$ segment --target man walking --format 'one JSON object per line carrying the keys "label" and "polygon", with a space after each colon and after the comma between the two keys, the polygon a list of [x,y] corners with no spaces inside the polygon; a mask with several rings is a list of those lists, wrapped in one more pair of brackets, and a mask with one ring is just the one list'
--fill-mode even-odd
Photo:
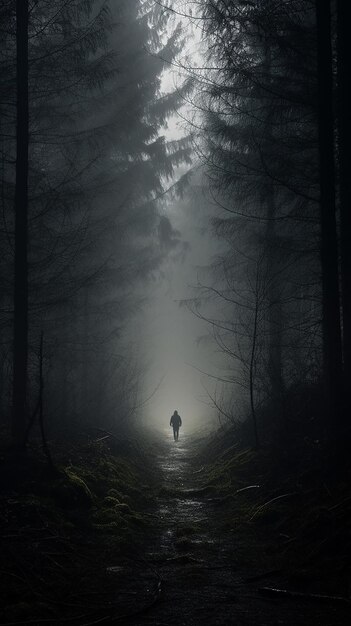
{"label": "man walking", "polygon": [[176,409],[171,417],[170,424],[173,428],[174,440],[178,442],[179,434],[179,429],[182,424],[182,422],[181,418],[178,413]]}

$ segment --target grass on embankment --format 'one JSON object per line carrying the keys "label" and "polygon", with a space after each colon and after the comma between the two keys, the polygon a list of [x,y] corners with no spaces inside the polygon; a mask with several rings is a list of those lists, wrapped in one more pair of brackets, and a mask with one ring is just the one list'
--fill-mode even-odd
{"label": "grass on embankment", "polygon": [[280,568],[290,587],[307,591],[331,593],[349,598],[351,575],[351,490],[350,486],[351,468],[347,463],[337,475],[330,474],[328,453],[305,443],[297,450],[286,451],[267,447],[257,451],[250,449],[240,449],[229,432],[218,433],[206,444],[202,453],[204,484],[212,490],[215,504],[218,508],[218,518],[224,531],[231,531],[245,538],[246,544],[238,548],[242,559],[251,567],[256,563],[259,570]]}
{"label": "grass on embankment", "polygon": [[108,438],[100,442],[82,438],[76,443],[51,442],[51,449],[56,468],[55,474],[51,472],[37,445],[32,445],[26,459],[11,459],[4,448],[2,453],[0,478],[1,538],[0,604],[2,608],[0,623],[9,623],[46,620],[56,622],[65,616],[79,620],[78,616],[101,614],[111,598],[116,595],[116,582],[108,572],[109,567],[115,568],[127,558],[134,559],[146,533],[147,517],[143,511],[150,509],[153,486],[153,478],[147,455],[137,443],[121,442]]}

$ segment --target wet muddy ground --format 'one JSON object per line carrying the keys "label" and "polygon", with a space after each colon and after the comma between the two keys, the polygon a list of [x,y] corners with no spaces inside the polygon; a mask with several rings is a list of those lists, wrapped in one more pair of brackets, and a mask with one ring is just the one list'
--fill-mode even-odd
{"label": "wet muddy ground", "polygon": [[[271,597],[265,596],[262,587],[287,588],[282,571],[274,572],[280,565],[269,556],[269,550],[265,544],[229,522],[223,523],[223,517],[227,515],[220,501],[205,489],[201,467],[196,463],[197,440],[183,434],[177,443],[166,434],[164,442],[159,444],[156,453],[157,474],[162,485],[154,517],[152,536],[139,562],[140,571],[149,579],[148,588],[143,590],[144,609],[128,615],[124,623],[159,626],[186,625],[222,625],[231,624],[247,626],[309,625],[338,626],[351,623],[351,608],[341,603],[314,599]],[[142,599],[140,595],[136,594],[136,603]]]}
{"label": "wet muddy ground", "polygon": [[[337,564],[344,567],[349,561],[343,540],[338,553],[333,543],[329,569],[322,560],[314,570],[310,558],[305,559],[305,551],[313,554],[310,535],[320,528],[316,546],[322,545],[328,535],[324,526],[305,526],[310,533],[299,551],[297,542],[290,543],[289,555],[294,551],[293,563],[287,557],[286,546],[290,539],[272,519],[273,510],[268,506],[260,520],[256,512],[275,500],[271,485],[261,484],[263,494],[258,492],[259,466],[252,465],[252,451],[241,451],[233,460],[231,447],[229,457],[219,456],[218,473],[203,452],[213,445],[212,458],[218,460],[214,439],[186,435],[182,430],[179,442],[174,442],[170,430],[160,436],[146,436],[141,447],[133,443],[132,451],[137,461],[132,464],[128,450],[124,457],[113,454],[104,445],[81,447],[77,466],[71,467],[71,476],[82,476],[74,490],[67,474],[64,482],[47,479],[41,464],[34,465],[21,493],[12,487],[0,494],[3,526],[1,533],[1,572],[0,625],[13,626],[17,624],[91,626],[98,624],[115,624],[149,626],[213,625],[260,626],[345,626],[351,623],[351,607],[346,574],[338,577],[333,570]],[[92,487],[88,508],[74,499],[78,493],[87,497],[85,481]],[[57,495],[66,495],[70,485],[70,509],[58,504]],[[344,514],[338,494],[327,506]],[[293,591],[292,595],[267,594],[267,588]],[[303,505],[298,499],[298,520],[306,515],[306,498]],[[289,504],[282,516],[290,521],[293,505]],[[333,599],[317,598],[318,593],[342,597]],[[247,466],[243,465],[243,455],[251,459]],[[224,468],[233,461],[231,472]],[[281,489],[281,476],[277,480]]]}

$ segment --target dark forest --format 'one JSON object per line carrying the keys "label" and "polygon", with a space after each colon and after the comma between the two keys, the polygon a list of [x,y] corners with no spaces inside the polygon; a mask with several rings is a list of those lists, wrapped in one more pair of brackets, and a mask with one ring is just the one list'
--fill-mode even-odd
{"label": "dark forest", "polygon": [[351,622],[351,393],[351,151],[349,2],[339,0],[0,0],[0,555],[0,624],[91,626],[96,624],[285,626],[340,626]]}

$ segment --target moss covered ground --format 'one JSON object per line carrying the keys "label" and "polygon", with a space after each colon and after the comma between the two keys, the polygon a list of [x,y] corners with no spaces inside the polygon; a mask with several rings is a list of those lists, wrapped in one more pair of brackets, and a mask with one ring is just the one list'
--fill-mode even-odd
{"label": "moss covered ground", "polygon": [[218,517],[223,529],[233,529],[245,538],[243,556],[246,565],[250,562],[257,565],[258,570],[279,571],[283,586],[293,590],[339,596],[349,600],[351,595],[351,463],[346,460],[336,471],[331,471],[332,463],[328,452],[306,445],[297,450],[267,449],[260,450],[242,449],[230,442],[230,432],[218,432],[202,449],[204,486],[213,489],[213,497],[218,509]]}
{"label": "moss covered ground", "polygon": [[[176,444],[171,439],[148,435],[142,439],[86,436],[69,442],[50,442],[56,470],[52,473],[36,442],[31,445],[26,458],[15,459],[7,454],[5,444],[1,457],[0,487],[1,559],[0,624],[64,624],[82,626],[97,624],[128,624],[177,626],[181,624],[263,624],[340,626],[350,614],[351,511],[350,472],[347,464],[339,468],[338,475],[329,473],[330,463],[323,451],[307,447],[297,451],[240,448],[228,430],[207,437],[185,436]],[[304,594],[284,601],[280,596],[268,599],[260,592],[271,588]],[[335,596],[325,607],[315,598],[316,594]],[[311,606],[305,603],[311,595]]]}
{"label": "moss covered ground", "polygon": [[[128,569],[131,561],[138,562],[140,548],[148,525],[148,513],[152,508],[155,485],[146,445],[128,440],[118,442],[113,438],[107,438],[100,442],[85,437],[73,443],[51,442],[56,472],[51,471],[36,444],[32,444],[25,458],[13,458],[7,454],[5,445],[2,452],[0,495],[1,514],[0,623],[47,623],[89,623],[95,615],[109,615],[113,609],[116,592],[116,576],[110,574],[122,571],[128,588]],[[124,601],[118,600],[118,609],[123,612],[123,604],[130,605],[126,587]]]}

